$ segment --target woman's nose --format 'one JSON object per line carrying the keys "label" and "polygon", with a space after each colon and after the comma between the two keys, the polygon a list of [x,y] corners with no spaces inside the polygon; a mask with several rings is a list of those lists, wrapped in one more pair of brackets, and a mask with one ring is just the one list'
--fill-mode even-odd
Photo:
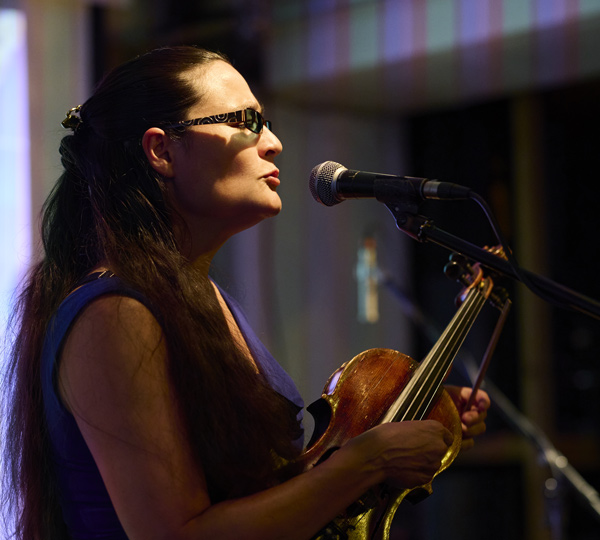
{"label": "woman's nose", "polygon": [[269,129],[265,126],[261,133],[261,139],[260,143],[261,149],[265,155],[275,156],[281,153],[283,149],[283,145],[277,136]]}

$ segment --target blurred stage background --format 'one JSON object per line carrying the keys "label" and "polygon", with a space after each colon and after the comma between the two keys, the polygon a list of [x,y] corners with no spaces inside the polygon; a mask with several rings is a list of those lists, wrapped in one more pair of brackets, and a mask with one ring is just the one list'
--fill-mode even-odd
{"label": "blurred stage background", "polygon": [[[431,329],[444,328],[455,311],[454,297],[460,288],[441,272],[450,253],[438,246],[416,242],[397,229],[389,211],[374,200],[349,201],[330,209],[313,202],[307,187],[311,167],[330,159],[352,169],[434,178],[470,186],[488,201],[523,267],[599,300],[600,160],[600,0],[17,0],[0,2],[0,200],[2,231],[0,285],[5,304],[24,266],[38,255],[37,221],[42,202],[61,169],[57,151],[65,111],[83,102],[102,73],[128,58],[160,45],[195,44],[226,52],[263,102],[285,149],[279,160],[283,214],[228,242],[215,263],[215,277],[237,295],[265,343],[297,382],[308,404],[318,398],[329,374],[358,353],[373,347],[389,347],[422,359],[431,344],[406,305],[419,307]],[[599,539],[600,523],[570,489],[548,491],[550,474],[536,450],[493,408],[487,434],[434,483],[434,495],[418,505],[401,505],[397,539]],[[506,280],[514,305],[488,375],[525,416],[536,423],[593,488],[600,489],[600,321],[547,305],[521,286]],[[420,210],[441,228],[480,246],[497,243],[479,208],[473,202],[427,202]],[[375,238],[379,268],[390,275],[402,295],[380,283],[378,321],[368,323],[359,319],[356,268],[358,252],[365,238]],[[474,329],[466,347],[475,358],[481,358],[496,318],[491,308]],[[563,511],[562,534],[548,520]],[[459,362],[451,378],[459,384],[465,382]]]}

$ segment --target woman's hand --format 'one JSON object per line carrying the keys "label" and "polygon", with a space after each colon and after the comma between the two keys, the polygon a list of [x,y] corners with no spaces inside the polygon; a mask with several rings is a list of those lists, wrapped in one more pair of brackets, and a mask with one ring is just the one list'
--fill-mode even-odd
{"label": "woman's hand", "polygon": [[400,489],[411,488],[429,483],[441,467],[441,462],[453,440],[452,434],[439,422],[431,420],[386,423],[375,427],[349,441],[339,452],[352,452],[357,462],[356,467],[360,468],[365,466],[373,471],[379,478],[378,483],[386,482]]}
{"label": "woman's hand", "polygon": [[474,437],[484,433],[486,429],[485,420],[491,403],[488,394],[482,390],[478,390],[472,403],[468,411],[464,409],[471,395],[472,389],[468,387],[446,386],[446,389],[453,400],[459,412],[461,418],[463,439],[461,450],[469,449],[474,446]]}

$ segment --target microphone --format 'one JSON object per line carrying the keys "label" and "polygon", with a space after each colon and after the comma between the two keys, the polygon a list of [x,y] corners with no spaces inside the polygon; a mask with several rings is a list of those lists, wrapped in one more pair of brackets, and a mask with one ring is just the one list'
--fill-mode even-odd
{"label": "microphone", "polygon": [[356,198],[375,198],[383,202],[390,202],[407,199],[411,201],[431,199],[458,200],[468,199],[472,189],[460,185],[428,179],[352,170],[346,168],[340,164],[332,161],[327,161],[316,166],[312,169],[309,181],[309,188],[314,199],[327,206],[332,206],[347,199]]}

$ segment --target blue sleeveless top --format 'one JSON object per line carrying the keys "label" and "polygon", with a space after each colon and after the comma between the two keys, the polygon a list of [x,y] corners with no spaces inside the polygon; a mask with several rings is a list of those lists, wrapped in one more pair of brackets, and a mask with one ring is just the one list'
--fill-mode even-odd
{"label": "blue sleeveless top", "polygon": [[[41,379],[46,416],[52,448],[63,516],[72,540],[128,540],[119,521],[98,469],[72,414],[62,404],[57,387],[57,366],[62,345],[73,323],[85,307],[96,298],[105,294],[117,294],[137,299],[152,311],[149,301],[140,293],[128,287],[116,277],[105,274],[84,284],[64,300],[49,324],[42,354]],[[293,382],[260,341],[251,328],[239,304],[223,291],[219,289],[234,317],[261,372],[272,387],[298,408],[298,420],[301,427],[303,401]],[[296,440],[299,450],[303,446],[303,435]]]}

